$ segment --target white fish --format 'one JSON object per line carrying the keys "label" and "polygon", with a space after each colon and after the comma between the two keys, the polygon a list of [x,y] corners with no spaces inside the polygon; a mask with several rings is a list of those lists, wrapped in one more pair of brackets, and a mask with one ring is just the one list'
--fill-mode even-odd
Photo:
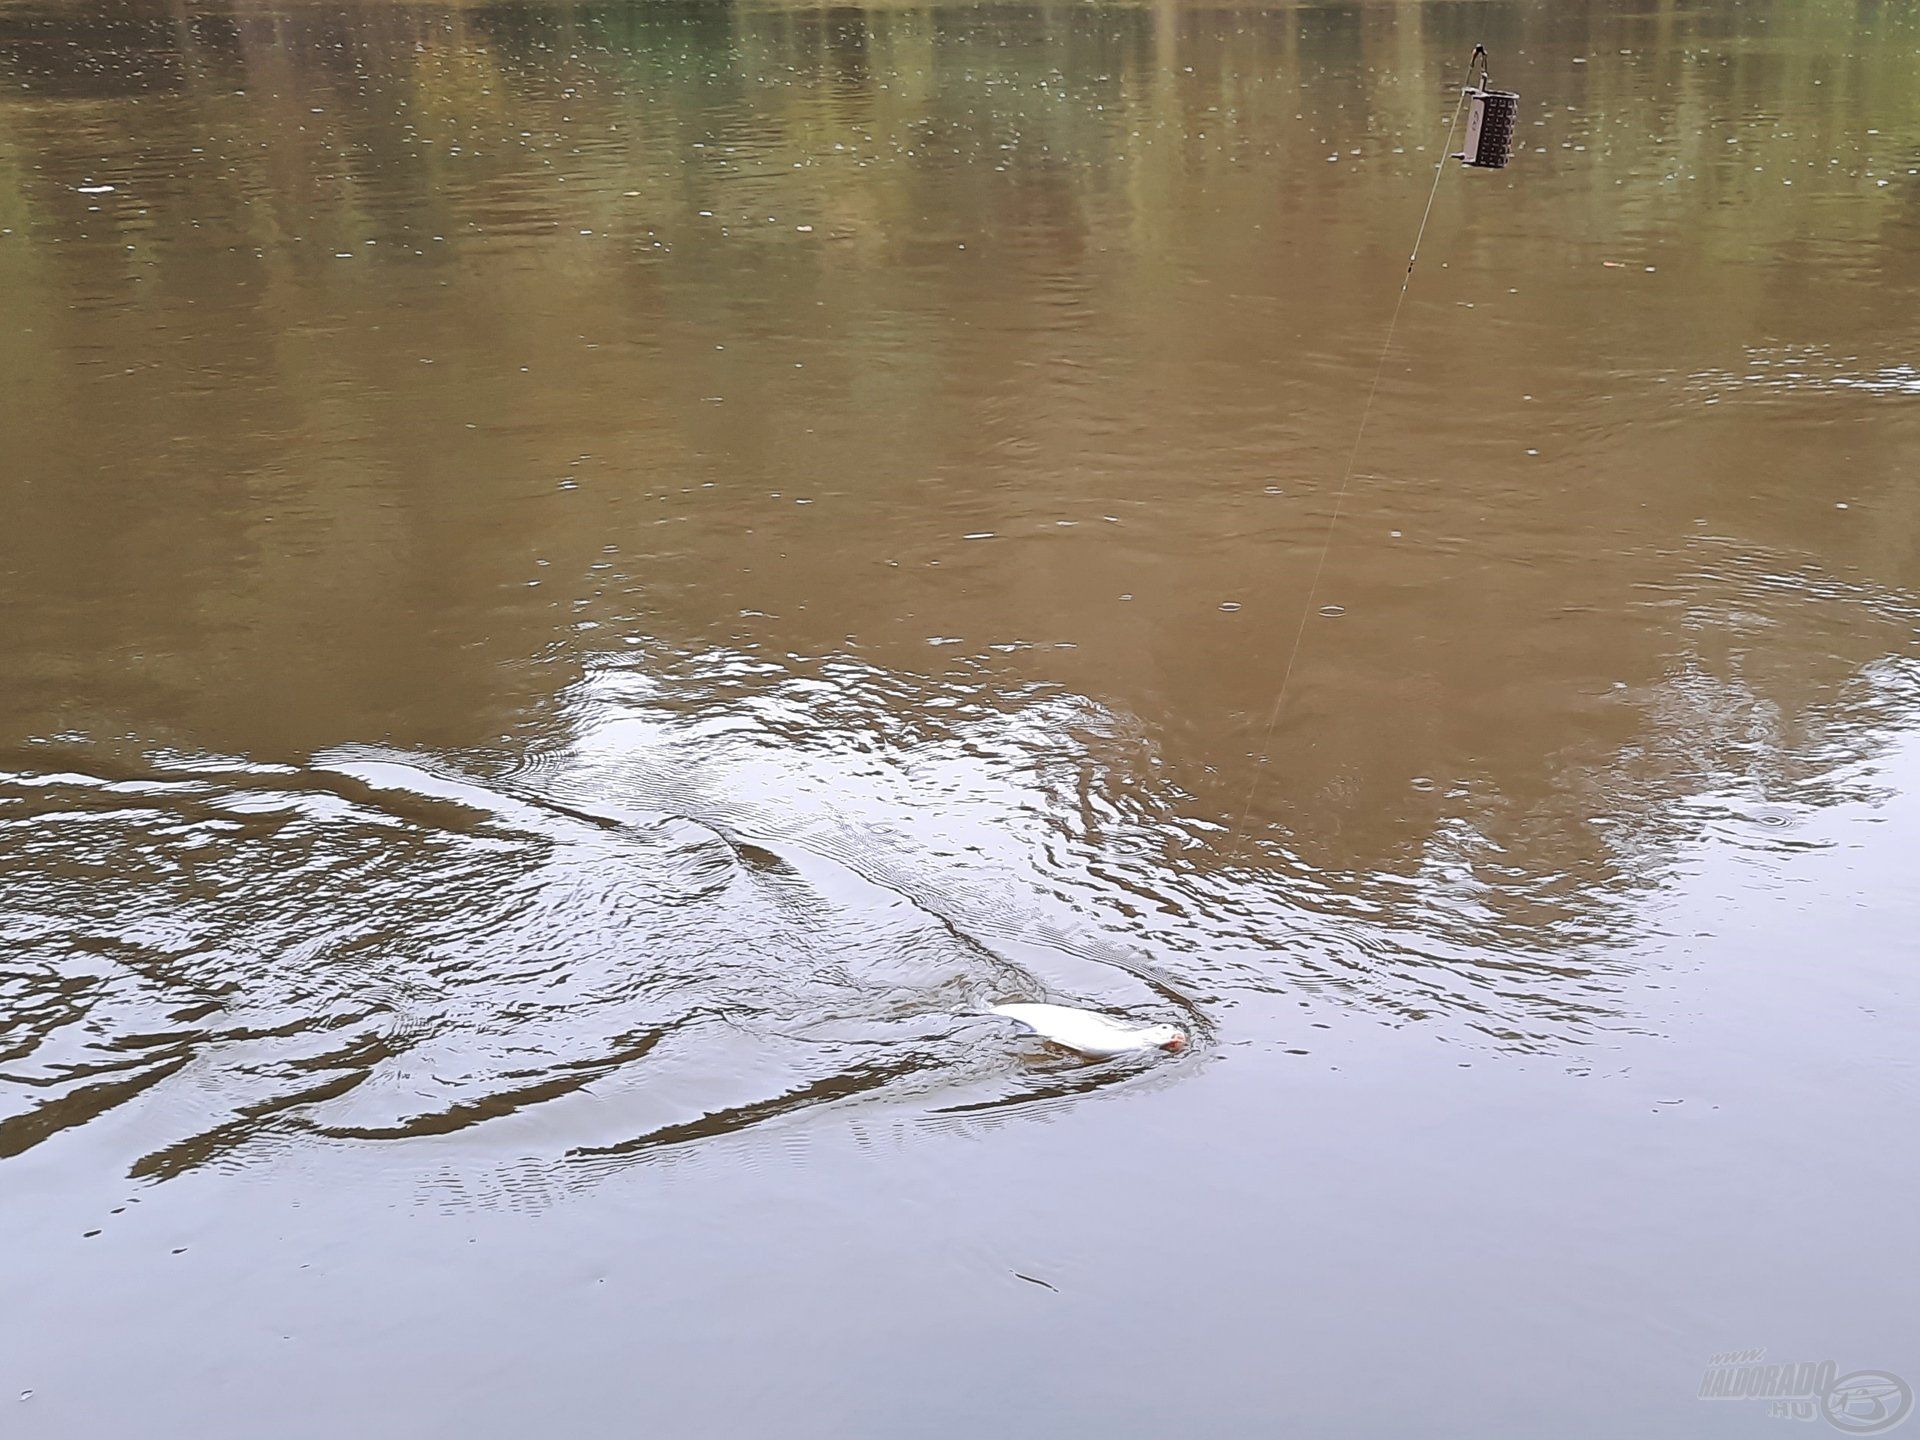
{"label": "white fish", "polygon": [[1188,1035],[1183,1029],[1169,1024],[1143,1024],[1073,1007],[1040,1003],[1003,1003],[986,1007],[993,1013],[1012,1020],[1048,1041],[1091,1057],[1103,1058],[1157,1048],[1176,1053],[1188,1045]]}

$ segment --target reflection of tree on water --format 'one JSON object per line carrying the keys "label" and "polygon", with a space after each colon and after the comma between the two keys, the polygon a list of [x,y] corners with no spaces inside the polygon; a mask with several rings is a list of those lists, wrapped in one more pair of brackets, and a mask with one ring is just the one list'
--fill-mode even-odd
{"label": "reflection of tree on water", "polygon": [[[1865,394],[1731,396],[1710,411],[1677,378],[1733,365],[1758,336],[1804,336],[1877,367],[1887,312],[1912,310],[1914,185],[1889,164],[1920,136],[1920,99],[1868,7],[1773,7],[1764,36],[1731,10],[1363,7],[1286,14],[1156,7],[545,6],[328,9],[153,5],[12,12],[0,37],[0,226],[0,279],[22,312],[0,343],[9,433],[34,461],[0,550],[8,729],[119,731],[290,759],[350,738],[512,753],[590,724],[607,653],[643,634],[674,657],[757,656],[766,668],[675,696],[726,715],[798,705],[793,751],[967,743],[1043,697],[1084,696],[1101,725],[1023,743],[1070,844],[1176,839],[1106,865],[1114,906],[1212,908],[1241,924],[1249,949],[1281,947],[1297,908],[1340,980],[1413,1010],[1489,1002],[1478,964],[1515,969],[1503,1018],[1572,1013],[1539,955],[1574,970],[1632,929],[1626,886],[1655,880],[1701,817],[1675,802],[1744,785],[1764,804],[1826,803],[1821,777],[1906,718],[1915,509],[1903,476],[1915,422]],[[1504,189],[1447,190],[1448,266],[1423,277],[1330,577],[1348,614],[1315,629],[1254,810],[1286,906],[1255,900],[1212,823],[1239,810],[1264,714],[1373,338],[1452,63],[1478,33],[1498,30],[1538,127]],[[1430,942],[1431,973],[1403,985],[1394,959]],[[1808,206],[1854,187],[1873,203]]]}

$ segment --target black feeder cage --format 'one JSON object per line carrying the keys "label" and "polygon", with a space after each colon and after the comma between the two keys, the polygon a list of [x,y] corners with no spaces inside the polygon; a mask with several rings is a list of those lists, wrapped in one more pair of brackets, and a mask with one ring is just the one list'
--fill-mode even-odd
{"label": "black feeder cage", "polygon": [[1518,93],[1490,88],[1484,48],[1476,46],[1476,57],[1483,62],[1479,85],[1466,86],[1464,93],[1469,107],[1464,148],[1454,156],[1470,167],[1496,169],[1505,167],[1512,158],[1517,117]]}

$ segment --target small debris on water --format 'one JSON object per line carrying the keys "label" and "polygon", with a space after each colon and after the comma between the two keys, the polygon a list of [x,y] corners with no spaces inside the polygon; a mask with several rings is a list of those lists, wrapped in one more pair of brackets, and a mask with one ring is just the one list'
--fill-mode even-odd
{"label": "small debris on water", "polygon": [[1219,608],[1224,612],[1236,612],[1242,608],[1239,602],[1222,602]]}
{"label": "small debris on water", "polygon": [[1045,1281],[1021,1272],[1011,1272],[1015,1277],[1031,1284],[1045,1288],[1055,1293],[1059,1293],[1056,1287]]}
{"label": "small debris on water", "polygon": [[1318,613],[1324,617],[1333,618],[1343,616],[1346,612],[1345,607],[1335,604],[1320,606]]}

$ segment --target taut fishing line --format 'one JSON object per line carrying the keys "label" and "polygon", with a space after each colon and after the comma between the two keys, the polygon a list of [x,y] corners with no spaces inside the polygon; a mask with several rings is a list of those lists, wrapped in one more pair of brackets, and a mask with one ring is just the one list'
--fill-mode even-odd
{"label": "taut fishing line", "polygon": [[[1388,356],[1448,158],[1454,158],[1473,168],[1503,168],[1511,157],[1518,96],[1514,93],[1489,89],[1488,58],[1484,45],[1476,45],[1467,68],[1469,83],[1464,86],[1449,123],[1446,142],[1429,191],[1345,469],[1336,492],[1335,501],[1273,706],[1268,716],[1261,744],[1260,765],[1268,763],[1270,745],[1315,603]],[[1228,858],[1237,858],[1245,840],[1245,829],[1261,775],[1257,765],[1241,814],[1230,835],[1234,844]],[[1461,152],[1450,153],[1460,116],[1470,103],[1472,108],[1465,145]],[[1475,60],[1482,65],[1479,85],[1470,83]]]}

